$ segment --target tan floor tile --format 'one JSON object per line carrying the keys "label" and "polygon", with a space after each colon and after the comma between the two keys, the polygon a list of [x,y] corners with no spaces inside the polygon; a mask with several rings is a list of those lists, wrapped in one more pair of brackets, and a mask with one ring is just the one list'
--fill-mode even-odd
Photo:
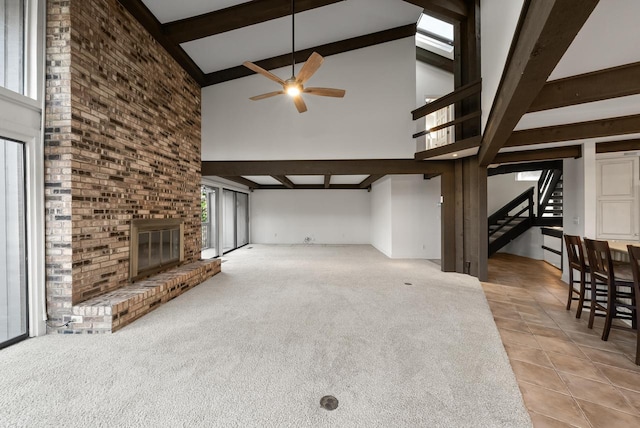
{"label": "tan floor tile", "polygon": [[640,416],[632,415],[592,403],[580,400],[577,401],[589,421],[594,428],[636,428],[640,426]]}
{"label": "tan floor tile", "polygon": [[504,344],[518,344],[527,346],[533,348],[540,348],[538,343],[532,334],[528,333],[524,333],[511,330],[503,329],[498,329]]}
{"label": "tan floor tile", "polygon": [[484,290],[485,297],[486,297],[488,301],[492,301],[510,303],[510,299],[508,295],[501,293],[494,292],[486,290]]}
{"label": "tan floor tile", "polygon": [[[586,346],[603,350],[612,351],[616,351],[616,345],[611,341],[602,341],[599,335],[590,334],[586,334],[578,332],[567,332],[567,334],[572,341],[579,345]],[[597,333],[601,333],[600,331]]]}
{"label": "tan floor tile", "polygon": [[572,397],[537,386],[520,382],[519,386],[521,390],[526,407],[530,410],[537,413],[578,427],[590,427],[578,405]]}
{"label": "tan floor tile", "polygon": [[615,385],[623,388],[630,389],[636,392],[640,392],[640,373],[600,364],[595,364],[605,376]]}
{"label": "tan floor tile", "polygon": [[557,327],[557,323],[552,319],[546,315],[536,315],[525,313],[519,312],[522,319],[529,323],[539,324],[545,326],[553,328]]}
{"label": "tan floor tile", "polygon": [[519,320],[523,319],[522,318],[518,312],[514,309],[495,308],[491,308],[492,313],[494,317],[498,317]]}
{"label": "tan floor tile", "polygon": [[636,392],[622,388],[618,388],[619,391],[636,410],[640,415],[640,392]]}
{"label": "tan floor tile", "polygon": [[495,317],[494,320],[498,328],[518,331],[529,334],[532,332],[528,328],[526,323],[524,321],[505,318]]}
{"label": "tan floor tile", "polygon": [[538,342],[541,348],[548,352],[553,352],[560,353],[572,356],[579,358],[585,358],[585,356],[582,352],[578,347],[578,346],[568,341],[552,337],[535,336],[537,337],[535,338]]}
{"label": "tan floor tile", "polygon": [[532,323],[528,323],[528,330],[536,336],[554,337],[568,341],[569,337],[561,329],[557,328],[548,327],[543,325]]}
{"label": "tan floor tile", "polygon": [[548,356],[551,361],[558,372],[563,372],[568,373],[592,380],[608,383],[607,379],[589,359],[583,358],[578,358],[562,354],[550,352]]}
{"label": "tan floor tile", "polygon": [[593,362],[604,364],[633,371],[640,372],[640,366],[635,365],[634,362],[621,353],[608,351],[587,347],[579,346],[582,352]]}
{"label": "tan floor tile", "polygon": [[569,424],[546,416],[530,411],[529,411],[532,423],[534,428],[575,428],[575,425]]}
{"label": "tan floor tile", "polygon": [[546,353],[542,350],[515,344],[505,345],[505,349],[508,355],[510,360],[516,360],[538,365],[543,367],[554,368]]}
{"label": "tan floor tile", "polygon": [[634,407],[630,405],[626,398],[619,390],[608,383],[604,383],[591,380],[565,373],[560,373],[560,375],[569,389],[574,398],[584,400],[627,413],[631,414],[640,415]]}
{"label": "tan floor tile", "polygon": [[555,370],[532,364],[516,360],[512,360],[511,364],[517,380],[522,383],[522,381],[563,393],[569,393],[569,391]]}

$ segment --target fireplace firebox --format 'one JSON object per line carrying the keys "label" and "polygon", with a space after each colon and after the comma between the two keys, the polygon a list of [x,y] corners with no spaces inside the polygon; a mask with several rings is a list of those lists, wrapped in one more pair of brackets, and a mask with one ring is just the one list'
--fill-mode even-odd
{"label": "fireplace firebox", "polygon": [[184,259],[184,222],[179,219],[146,219],[144,220],[133,220],[131,224],[130,243],[130,278],[132,282],[146,277],[180,264]]}

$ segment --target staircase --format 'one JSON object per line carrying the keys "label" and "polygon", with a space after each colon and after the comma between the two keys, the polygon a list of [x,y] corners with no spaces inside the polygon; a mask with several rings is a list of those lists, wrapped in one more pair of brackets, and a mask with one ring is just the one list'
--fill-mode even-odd
{"label": "staircase", "polygon": [[535,225],[546,226],[562,226],[563,210],[563,190],[562,171],[558,169],[543,170],[538,183],[538,219]]}
{"label": "staircase", "polygon": [[563,201],[562,170],[558,169],[543,170],[538,183],[538,214],[534,215],[534,187],[530,188],[515,198],[497,211],[488,218],[489,238],[488,256],[492,255],[533,226],[562,226],[563,214]]}

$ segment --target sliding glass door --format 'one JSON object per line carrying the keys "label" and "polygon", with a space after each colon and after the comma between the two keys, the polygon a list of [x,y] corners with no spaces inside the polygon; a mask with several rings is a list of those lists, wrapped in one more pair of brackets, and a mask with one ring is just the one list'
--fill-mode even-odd
{"label": "sliding glass door", "polygon": [[248,217],[248,196],[246,193],[236,192],[225,188],[223,191],[223,253],[231,251],[247,244],[249,240]]}
{"label": "sliding glass door", "polygon": [[202,211],[201,215],[202,221],[202,246],[201,250],[202,258],[205,259],[211,258],[219,256],[218,247],[217,243],[218,239],[217,230],[218,230],[217,215],[217,189],[206,186],[202,186],[201,195],[201,207]]}
{"label": "sliding glass door", "polygon": [[27,337],[28,331],[27,319],[28,313],[26,266],[25,189],[24,144],[19,142],[4,139],[0,139],[0,294],[0,348]]}

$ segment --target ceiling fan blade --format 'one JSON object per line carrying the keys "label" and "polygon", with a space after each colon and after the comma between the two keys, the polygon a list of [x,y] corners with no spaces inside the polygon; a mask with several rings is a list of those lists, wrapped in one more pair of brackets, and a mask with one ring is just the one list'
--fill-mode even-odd
{"label": "ceiling fan blade", "polygon": [[286,84],[285,83],[282,79],[270,72],[264,69],[253,63],[247,61],[242,64],[246,67],[257,73],[262,75],[282,85]]}
{"label": "ceiling fan blade", "polygon": [[307,60],[300,71],[297,77],[298,83],[302,84],[308,80],[317,70],[322,64],[324,60],[323,57],[316,52],[313,52]]}
{"label": "ceiling fan blade", "polygon": [[293,99],[294,102],[297,109],[299,113],[302,113],[307,111],[307,107],[304,101],[301,96],[295,96]]}
{"label": "ceiling fan blade", "polygon": [[285,93],[284,91],[273,91],[275,92],[271,92],[255,96],[248,98],[251,100],[255,101],[260,100],[282,94],[286,94]]}
{"label": "ceiling fan blade", "polygon": [[324,96],[341,98],[345,96],[346,91],[342,89],[326,88],[313,87],[309,87],[304,89],[304,93],[308,93],[314,95]]}

